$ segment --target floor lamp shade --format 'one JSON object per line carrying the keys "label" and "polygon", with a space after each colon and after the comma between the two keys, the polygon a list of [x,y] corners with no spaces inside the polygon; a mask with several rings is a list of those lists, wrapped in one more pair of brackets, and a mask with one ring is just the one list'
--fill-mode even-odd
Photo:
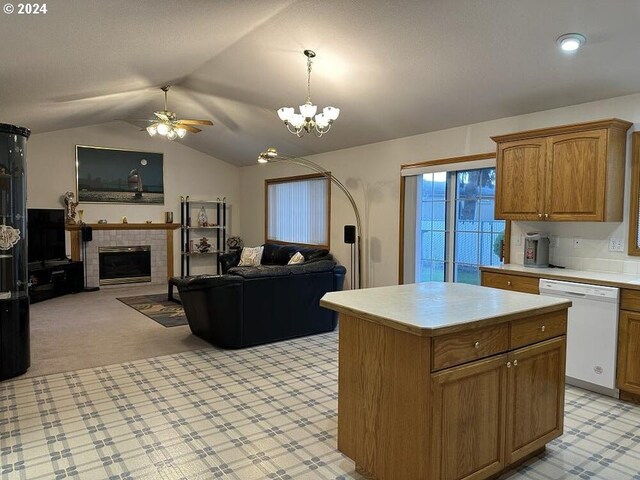
{"label": "floor lamp shade", "polygon": [[356,227],[353,225],[345,225],[344,228],[344,243],[349,244],[354,244],[356,241]]}

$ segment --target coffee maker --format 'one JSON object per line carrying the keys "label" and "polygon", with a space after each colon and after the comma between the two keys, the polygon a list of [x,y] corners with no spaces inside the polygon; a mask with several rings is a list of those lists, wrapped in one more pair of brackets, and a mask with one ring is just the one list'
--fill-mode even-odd
{"label": "coffee maker", "polygon": [[549,266],[549,234],[542,232],[531,232],[525,234],[524,253],[524,265],[530,267],[537,267],[541,268]]}

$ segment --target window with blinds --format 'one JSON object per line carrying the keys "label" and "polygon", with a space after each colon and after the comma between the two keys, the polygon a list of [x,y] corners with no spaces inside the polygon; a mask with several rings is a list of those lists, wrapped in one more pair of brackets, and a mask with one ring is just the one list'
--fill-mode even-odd
{"label": "window with blinds", "polygon": [[274,179],[265,180],[266,196],[266,241],[276,243],[290,243],[329,247],[330,223],[330,179],[320,174]]}

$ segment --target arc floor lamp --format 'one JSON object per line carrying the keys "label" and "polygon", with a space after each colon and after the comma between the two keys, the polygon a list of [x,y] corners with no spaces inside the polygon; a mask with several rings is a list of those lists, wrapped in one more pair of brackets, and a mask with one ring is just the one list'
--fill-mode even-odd
{"label": "arc floor lamp", "polygon": [[276,148],[271,147],[259,154],[258,159],[258,163],[273,163],[283,161],[299,165],[307,168],[325,176],[343,192],[349,201],[356,217],[356,225],[357,229],[356,236],[357,286],[357,288],[363,288],[362,271],[361,226],[361,220],[359,210],[351,194],[341,181],[336,178],[328,171],[319,165],[303,157],[292,156],[279,153]]}

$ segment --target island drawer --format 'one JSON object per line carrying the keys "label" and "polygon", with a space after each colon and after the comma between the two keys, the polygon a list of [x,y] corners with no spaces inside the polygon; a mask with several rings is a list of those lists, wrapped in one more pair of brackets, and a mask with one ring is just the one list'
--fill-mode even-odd
{"label": "island drawer", "polygon": [[441,336],[432,338],[432,371],[435,371],[469,362],[507,351],[509,347],[509,323],[503,324]]}
{"label": "island drawer", "polygon": [[562,335],[566,334],[567,326],[567,319],[566,310],[562,311],[514,321],[511,324],[511,349],[519,348]]}
{"label": "island drawer", "polygon": [[497,288],[526,293],[539,294],[539,290],[538,286],[539,282],[539,278],[518,275],[498,273],[488,272],[482,272],[481,280],[482,286]]}

